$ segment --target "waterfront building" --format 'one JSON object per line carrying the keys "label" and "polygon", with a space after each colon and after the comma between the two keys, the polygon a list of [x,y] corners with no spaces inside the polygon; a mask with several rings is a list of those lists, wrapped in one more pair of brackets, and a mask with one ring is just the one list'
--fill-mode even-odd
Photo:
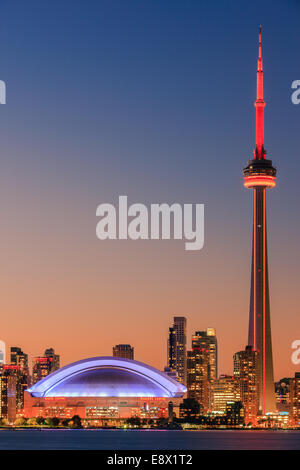
{"label": "waterfront building", "polygon": [[208,349],[209,353],[209,362],[208,366],[209,368],[208,372],[209,380],[211,383],[218,378],[218,346],[216,334],[216,330],[213,328],[208,328],[204,331],[196,331],[192,338],[192,349],[199,348],[203,348]]}
{"label": "waterfront building", "polygon": [[11,398],[14,394],[15,405],[16,411],[15,409],[16,414],[21,414],[24,406],[24,393],[28,386],[29,381],[28,368],[23,368],[19,365],[11,364],[7,364],[3,366],[2,375],[4,377],[8,377],[14,380],[8,381],[8,386],[10,383],[9,390],[12,390],[12,382],[13,384],[14,393],[10,393]]}
{"label": "waterfront building", "polygon": [[16,401],[16,393],[17,395],[16,386],[16,376],[11,374],[3,373],[0,377],[0,419],[7,419],[9,424],[11,424],[15,421],[16,417],[17,406]]}
{"label": "waterfront building", "polygon": [[289,412],[290,410],[290,382],[294,379],[288,378],[284,378],[279,381],[275,383],[276,408],[277,412],[285,412],[283,411]]}
{"label": "waterfront building", "polygon": [[300,372],[296,372],[294,378],[290,379],[290,424],[293,426],[300,426]]}
{"label": "waterfront building", "polygon": [[241,401],[228,401],[226,404],[226,408],[225,412],[226,416],[226,424],[229,426],[239,426],[244,424],[244,407]]}
{"label": "waterfront building", "polygon": [[134,358],[134,348],[129,344],[118,344],[113,347],[113,356],[115,357],[119,357],[133,360]]}
{"label": "waterfront building", "polygon": [[32,379],[33,384],[34,384],[58,369],[59,369],[60,365],[60,356],[56,354],[53,348],[50,348],[45,350],[44,356],[35,357],[33,360]]}
{"label": "waterfront building", "polygon": [[177,341],[176,336],[176,332],[174,328],[170,326],[169,331],[167,346],[167,365],[168,363],[167,369],[174,372],[177,376],[177,368],[176,347]]}
{"label": "waterfront building", "polygon": [[178,376],[178,380],[183,384],[186,385],[187,381],[187,365],[186,342],[186,317],[174,317],[174,321],[173,326],[169,329],[168,344],[168,356],[167,360],[168,362],[167,366],[176,371]]}
{"label": "waterfront building", "polygon": [[266,415],[262,415],[258,416],[257,422],[257,426],[259,427],[268,429],[272,428],[279,429],[277,428],[285,429],[289,428],[289,423],[290,421],[289,416],[289,412],[283,411],[279,412],[274,412],[266,413]]}
{"label": "waterfront building", "polygon": [[243,404],[245,411],[245,423],[255,425],[257,421],[257,416],[259,409],[259,399],[260,395],[259,384],[260,386],[259,377],[259,367],[260,363],[258,350],[253,350],[252,346],[247,346],[244,351],[237,352],[234,356],[234,377],[237,379],[239,386],[240,399]]}
{"label": "waterfront building", "polygon": [[21,370],[28,371],[28,355],[23,352],[21,348],[17,347],[11,347],[10,350],[10,363],[19,367],[20,367]]}
{"label": "waterfront building", "polygon": [[206,413],[209,407],[209,378],[208,374],[209,356],[209,349],[200,348],[196,348],[191,351],[187,351],[187,380],[188,398],[195,399],[199,402],[202,415]]}
{"label": "waterfront building", "polygon": [[232,403],[236,402],[240,400],[240,390],[239,383],[236,377],[228,375],[221,375],[218,379],[214,381],[211,387],[211,407],[212,411],[217,412],[221,412],[226,413],[227,407],[227,403]]}

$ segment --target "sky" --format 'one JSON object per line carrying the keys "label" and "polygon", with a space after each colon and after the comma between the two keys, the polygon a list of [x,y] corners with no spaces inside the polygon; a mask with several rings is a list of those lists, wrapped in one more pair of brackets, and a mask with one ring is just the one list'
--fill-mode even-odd
{"label": "sky", "polygon": [[[291,362],[291,343],[299,338],[300,226],[299,210],[300,190],[299,124],[300,107],[291,103],[291,83],[300,78],[299,38],[300,6],[299,1],[279,1],[129,0],[63,0],[0,0],[0,79],[6,81],[7,103],[0,106],[0,186],[1,240],[0,299],[1,324],[0,335],[8,346],[19,346],[32,357],[41,354],[47,347],[54,347],[63,365],[90,356],[111,355],[114,343],[129,343],[135,347],[135,358],[161,369],[166,365],[167,334],[174,315],[186,316],[188,324],[188,347],[193,331],[216,327],[219,344],[219,373],[232,373],[232,355],[246,346],[249,308],[252,198],[250,191],[243,188],[242,170],[251,158],[255,140],[254,103],[255,98],[258,27],[262,23],[265,97],[265,147],[278,171],[277,188],[268,191],[268,232],[272,331],[276,379],[294,374],[300,368]],[[103,202],[117,204],[119,195],[127,195],[130,203],[205,203],[205,244],[201,251],[187,252],[182,241],[101,241],[96,238],[96,207]]]}

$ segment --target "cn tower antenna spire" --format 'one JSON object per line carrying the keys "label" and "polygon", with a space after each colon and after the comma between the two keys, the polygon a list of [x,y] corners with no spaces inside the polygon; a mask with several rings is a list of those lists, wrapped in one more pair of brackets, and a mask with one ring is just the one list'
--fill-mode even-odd
{"label": "cn tower antenna spire", "polygon": [[256,145],[254,153],[254,158],[260,160],[265,159],[266,152],[264,148],[264,112],[265,102],[263,98],[263,66],[262,57],[261,26],[259,26],[259,46],[257,68],[257,93],[255,105],[256,109]]}
{"label": "cn tower antenna spire", "polygon": [[262,59],[262,50],[261,35],[261,31],[262,29],[260,24],[259,29],[259,59]]}

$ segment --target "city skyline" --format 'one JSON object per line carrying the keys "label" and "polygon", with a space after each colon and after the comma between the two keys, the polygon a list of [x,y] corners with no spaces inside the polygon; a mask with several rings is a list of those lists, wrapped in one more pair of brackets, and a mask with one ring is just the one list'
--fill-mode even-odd
{"label": "city skyline", "polygon": [[[0,306],[3,313],[1,336],[8,347],[18,345],[36,357],[46,344],[53,345],[62,357],[62,365],[87,357],[110,354],[112,344],[132,343],[137,358],[162,370],[165,365],[165,343],[171,316],[185,316],[187,320],[188,349],[193,331],[216,327],[219,343],[219,373],[232,373],[232,354],[243,349],[247,342],[249,267],[250,254],[249,192],[243,191],[239,169],[252,145],[255,129],[251,104],[255,98],[256,37],[258,24],[262,23],[265,33],[264,50],[267,66],[265,89],[268,103],[267,148],[280,170],[277,190],[269,201],[271,238],[269,246],[272,293],[272,331],[274,347],[275,380],[294,375],[298,367],[291,362],[291,345],[299,332],[298,293],[300,256],[298,246],[300,231],[297,203],[300,196],[297,179],[300,168],[298,153],[298,131],[299,109],[290,100],[292,81],[298,78],[299,60],[294,51],[299,29],[297,4],[287,6],[284,13],[276,2],[254,2],[245,9],[230,2],[216,11],[213,5],[203,8],[194,1],[187,9],[175,0],[171,7],[138,5],[130,11],[119,1],[117,7],[92,4],[83,11],[75,0],[72,8],[55,1],[56,10],[35,2],[29,12],[21,1],[17,12],[8,4],[0,6],[3,22],[0,45],[1,77],[7,84],[7,104],[0,107],[3,167],[0,177],[2,220],[3,269],[1,273],[2,292]],[[205,245],[200,253],[185,253],[176,241],[123,241],[103,244],[95,237],[95,210],[99,203],[118,199],[118,194],[128,194],[129,200],[145,202],[175,201],[205,203]]]}
{"label": "city skyline", "polygon": [[[221,425],[227,424],[265,427],[267,419],[275,425],[291,426],[298,425],[300,392],[300,372],[289,378],[284,377],[279,382],[273,383],[274,397],[276,409],[263,413],[260,404],[260,353],[250,345],[233,355],[233,374],[216,376],[217,362],[218,364],[216,331],[209,327],[206,331],[196,331],[192,339],[192,350],[186,351],[187,389],[178,381],[182,368],[182,358],[170,367],[160,371],[147,364],[133,360],[133,347],[125,343],[113,347],[113,356],[95,357],[73,362],[62,368],[60,366],[60,356],[51,348],[46,349],[43,356],[36,357],[31,372],[28,362],[28,355],[19,347],[11,347],[10,352],[10,363],[1,366],[0,383],[0,416],[2,423],[27,423],[27,419],[43,416],[42,421],[48,418],[71,418],[74,413],[96,425],[100,424],[99,419],[111,420],[111,424],[121,424],[120,420],[130,417],[131,409],[141,417],[147,418],[164,419],[176,407],[175,419],[187,417],[196,412],[198,423]],[[179,321],[180,339],[186,326],[186,318],[175,317],[174,320]],[[164,387],[163,383],[177,388],[179,395]],[[160,377],[162,388],[157,389],[157,382],[152,372]],[[151,371],[146,385],[144,371]],[[134,376],[128,376],[128,369],[135,370]],[[76,370],[82,370],[82,379],[77,376]],[[59,402],[46,402],[50,397]],[[167,397],[177,399],[168,403]],[[129,398],[133,400],[126,402],[126,409],[122,407]],[[116,406],[116,397],[121,402]],[[124,371],[116,372],[120,366]],[[83,401],[78,402],[79,395]],[[65,384],[60,380],[63,376]],[[178,375],[176,381],[176,367]]]}

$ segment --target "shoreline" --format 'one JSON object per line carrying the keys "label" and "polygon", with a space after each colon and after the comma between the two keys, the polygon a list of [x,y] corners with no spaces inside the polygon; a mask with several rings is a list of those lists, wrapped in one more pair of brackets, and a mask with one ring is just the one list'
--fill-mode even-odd
{"label": "shoreline", "polygon": [[128,428],[104,427],[85,427],[79,428],[57,427],[51,427],[43,426],[39,427],[35,426],[31,427],[13,426],[4,426],[0,428],[0,432],[5,430],[10,431],[33,431],[31,430],[40,431],[45,431],[49,430],[54,431],[122,431],[126,432],[131,431],[170,431],[174,432],[179,431],[183,432],[190,431],[196,432],[203,431],[233,431],[252,432],[256,431],[265,432],[277,432],[279,431],[284,432],[291,431],[295,432],[296,431],[300,432],[300,428],[280,428],[276,429],[272,428],[249,428],[251,429],[233,427],[229,428],[197,428],[174,429],[162,428]]}

